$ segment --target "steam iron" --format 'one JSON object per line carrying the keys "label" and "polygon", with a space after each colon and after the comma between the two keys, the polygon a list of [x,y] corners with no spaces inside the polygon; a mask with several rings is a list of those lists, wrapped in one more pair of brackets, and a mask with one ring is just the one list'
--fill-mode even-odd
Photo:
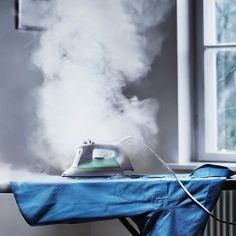
{"label": "steam iron", "polygon": [[129,158],[117,145],[105,144],[96,144],[90,140],[84,142],[79,147],[74,160],[72,164],[62,175],[64,177],[91,177],[108,176],[106,177],[117,175],[123,175],[125,171],[132,171],[134,170]]}

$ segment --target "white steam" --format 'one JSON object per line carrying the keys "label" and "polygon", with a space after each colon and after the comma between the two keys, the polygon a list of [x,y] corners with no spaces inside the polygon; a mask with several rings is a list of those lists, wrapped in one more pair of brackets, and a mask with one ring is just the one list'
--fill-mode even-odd
{"label": "white steam", "polygon": [[162,21],[170,7],[170,1],[166,0],[61,0],[55,0],[51,14],[48,20],[49,29],[42,34],[39,47],[35,51],[33,57],[34,62],[43,73],[44,81],[37,94],[38,104],[38,115],[39,125],[34,135],[33,143],[39,155],[46,160],[52,160],[54,165],[65,167],[80,142],[87,138],[102,142],[114,142],[127,135],[148,139],[153,138],[158,132],[156,121],[157,109],[157,102],[153,99],[140,100],[137,96],[127,98],[123,93],[124,87],[130,83],[138,82],[142,78],[147,75],[154,57],[160,50],[163,36],[153,39],[152,32]]}
{"label": "white steam", "polygon": [[48,178],[48,175],[42,174],[38,172],[39,173],[32,172],[27,169],[17,169],[13,167],[12,166],[12,165],[2,162],[0,162],[1,167],[0,176],[0,181],[1,185],[4,183],[8,183],[13,180],[23,180],[41,179],[45,177],[45,179]]}

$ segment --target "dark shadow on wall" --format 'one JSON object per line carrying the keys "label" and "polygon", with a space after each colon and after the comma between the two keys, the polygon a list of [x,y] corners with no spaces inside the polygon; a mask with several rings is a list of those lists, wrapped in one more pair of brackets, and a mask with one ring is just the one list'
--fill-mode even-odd
{"label": "dark shadow on wall", "polygon": [[143,99],[151,97],[157,99],[159,105],[159,109],[157,117],[157,122],[159,130],[157,137],[158,141],[158,145],[155,149],[162,157],[165,160],[169,162],[175,162],[178,151],[178,131],[177,89],[177,35],[176,12],[176,5],[174,4],[166,19],[163,22],[152,34],[153,39],[159,35],[164,35],[160,53],[156,56],[154,61],[153,61],[151,69],[146,77],[138,84],[131,84],[126,88],[125,93],[129,96],[136,94],[138,94],[139,98]]}

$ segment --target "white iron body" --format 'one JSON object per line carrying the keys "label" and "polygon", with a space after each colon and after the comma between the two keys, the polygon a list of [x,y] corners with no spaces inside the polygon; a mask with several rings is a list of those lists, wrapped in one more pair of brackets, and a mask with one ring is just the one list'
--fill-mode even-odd
{"label": "white iron body", "polygon": [[125,152],[117,145],[105,144],[95,144],[94,142],[88,141],[79,146],[76,156],[72,164],[62,175],[64,177],[91,177],[123,175],[125,171],[132,171],[134,170],[129,158]]}

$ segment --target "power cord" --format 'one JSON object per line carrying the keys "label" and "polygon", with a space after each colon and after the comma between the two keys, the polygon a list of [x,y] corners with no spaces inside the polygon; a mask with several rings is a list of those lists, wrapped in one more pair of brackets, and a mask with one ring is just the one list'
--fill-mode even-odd
{"label": "power cord", "polygon": [[228,220],[223,220],[214,216],[212,212],[211,212],[203,205],[188,191],[184,185],[179,179],[175,172],[173,170],[158,154],[148,145],[142,140],[138,138],[131,136],[126,136],[118,141],[118,143],[122,143],[130,139],[136,140],[139,141],[153,154],[164,166],[174,177],[177,181],[181,187],[192,201],[203,210],[210,216],[217,221],[222,223],[236,226],[236,222],[226,221]]}

